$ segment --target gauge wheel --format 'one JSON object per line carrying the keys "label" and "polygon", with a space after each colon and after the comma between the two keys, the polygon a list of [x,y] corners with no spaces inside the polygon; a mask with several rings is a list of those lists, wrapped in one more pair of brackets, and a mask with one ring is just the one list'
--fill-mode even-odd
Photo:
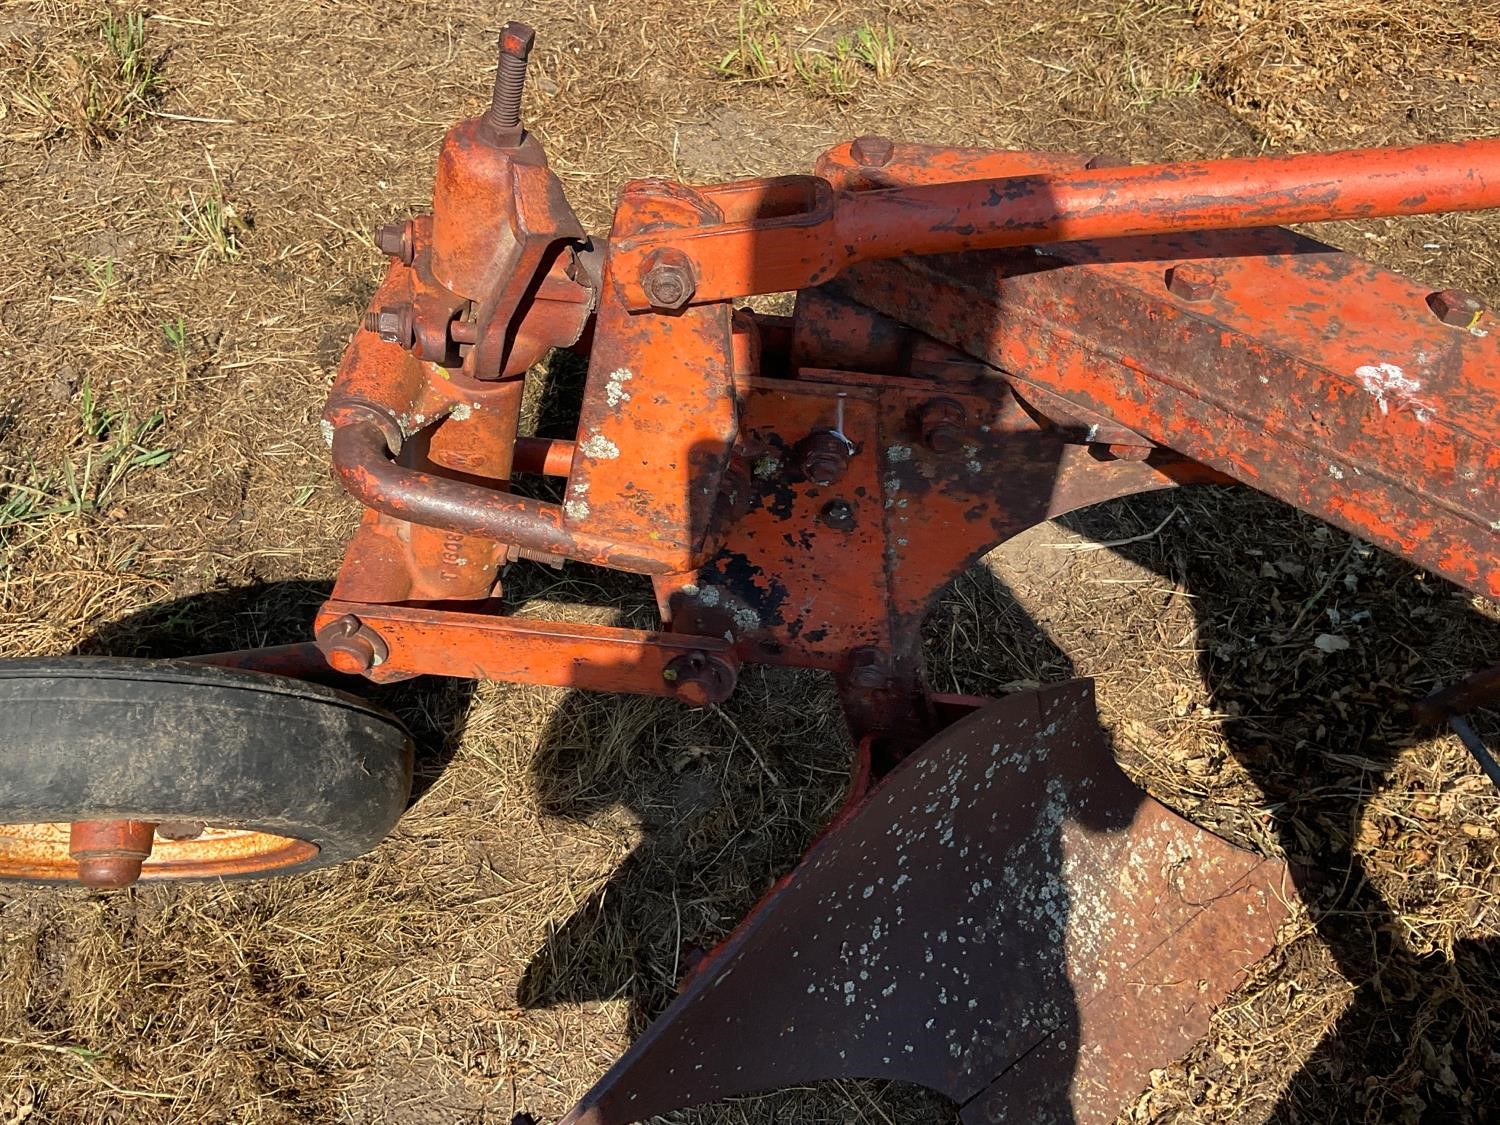
{"label": "gauge wheel", "polygon": [[412,744],[398,720],[349,693],[299,680],[190,662],[72,657],[0,662],[0,879],[76,881],[98,888],[121,887],[141,879],[260,877],[311,870],[362,855],[385,837],[405,809],[411,790]]}

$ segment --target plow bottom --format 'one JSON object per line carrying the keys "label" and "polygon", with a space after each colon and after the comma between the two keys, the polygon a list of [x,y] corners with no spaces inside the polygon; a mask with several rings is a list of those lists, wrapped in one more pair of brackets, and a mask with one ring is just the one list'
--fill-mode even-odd
{"label": "plow bottom", "polygon": [[564,1125],[614,1125],[729,1096],[820,1079],[876,1077],[915,1081],[957,1101],[965,1122],[1106,1122],[1114,1117],[1155,1068],[1176,1058],[1204,1033],[1212,1010],[1267,950],[1286,911],[1278,893],[1283,865],[1243,851],[1183,820],[1133,785],[1115,764],[1095,717],[1091,682],[1077,681],[993,702],[953,725],[898,767],[843,824],[817,843],[788,881],[761,905],[569,1116]]}

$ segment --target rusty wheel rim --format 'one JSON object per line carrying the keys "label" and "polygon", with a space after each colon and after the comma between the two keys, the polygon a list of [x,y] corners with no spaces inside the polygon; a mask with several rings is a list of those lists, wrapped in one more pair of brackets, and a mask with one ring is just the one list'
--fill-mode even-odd
{"label": "rusty wheel rim", "polygon": [[[79,882],[103,888],[124,886],[138,879],[151,880],[188,879],[270,874],[299,865],[318,855],[319,847],[310,841],[263,831],[195,824],[179,820],[159,824],[131,821],[0,823],[0,878]],[[130,827],[144,841],[132,857],[127,849],[112,849],[100,857],[76,857],[77,830],[85,825]]]}

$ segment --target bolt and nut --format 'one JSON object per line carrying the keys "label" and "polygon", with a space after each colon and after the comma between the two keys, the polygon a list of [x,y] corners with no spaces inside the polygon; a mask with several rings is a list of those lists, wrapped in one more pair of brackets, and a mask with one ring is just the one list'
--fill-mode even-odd
{"label": "bolt and nut", "polygon": [[353,675],[364,675],[388,659],[389,649],[383,638],[372,628],[353,615],[344,615],[325,626],[317,635],[317,645],[330,666],[337,671]]}
{"label": "bolt and nut", "polygon": [[502,28],[499,39],[499,58],[491,105],[481,119],[481,128],[491,142],[503,147],[513,147],[519,144],[525,135],[521,125],[521,106],[529,55],[535,42],[535,29],[518,21],[510,21]]}
{"label": "bolt and nut", "polygon": [[1442,323],[1456,327],[1467,328],[1473,325],[1484,309],[1478,300],[1466,292],[1458,289],[1448,289],[1431,293],[1425,302]]}
{"label": "bolt and nut", "polygon": [[383,341],[396,344],[404,348],[411,348],[415,340],[415,324],[412,306],[408,303],[403,302],[367,312],[364,322],[365,329],[378,334]]}
{"label": "bolt and nut", "polygon": [[919,430],[923,443],[934,452],[948,453],[958,449],[962,445],[967,414],[961,403],[949,398],[937,398],[925,403],[919,411],[918,420]]}
{"label": "bolt and nut", "polygon": [[821,430],[810,435],[803,444],[801,467],[804,475],[812,483],[823,486],[834,484],[844,476],[848,469],[850,450],[849,440],[841,434],[831,430]]}
{"label": "bolt and nut", "polygon": [[376,231],[375,243],[382,252],[408,266],[413,263],[415,251],[414,236],[414,223],[410,220],[387,223]]}
{"label": "bolt and nut", "polygon": [[1208,267],[1197,263],[1187,262],[1170,267],[1166,272],[1166,286],[1171,293],[1183,300],[1191,302],[1205,301],[1213,295],[1218,281],[1216,273]]}
{"label": "bolt and nut", "polygon": [[649,256],[642,270],[641,282],[646,298],[654,308],[671,311],[679,310],[690,303],[696,288],[696,271],[690,258],[680,250],[665,248],[656,251]]}

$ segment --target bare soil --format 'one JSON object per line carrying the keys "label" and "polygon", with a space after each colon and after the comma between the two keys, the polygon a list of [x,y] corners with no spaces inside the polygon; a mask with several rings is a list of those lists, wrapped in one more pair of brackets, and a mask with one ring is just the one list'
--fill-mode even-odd
{"label": "bare soil", "polygon": [[[1213,0],[1149,3],[894,0],[879,6],[763,0],[627,5],[544,0],[513,12],[473,3],[167,3],[142,11],[140,47],[118,51],[100,33],[133,13],[81,0],[3,1],[0,24],[0,653],[176,654],[302,638],[357,514],[329,478],[315,420],[339,355],[385,265],[368,238],[375,225],[425,207],[435,149],[449,122],[483,106],[499,24],[519,15],[540,31],[526,111],[587,224],[601,230],[623,180],[653,174],[700,181],[804,170],[825,145],[865,131],[940,143],[1082,150],[1135,161],[1481,136],[1500,120],[1500,3],[1468,0],[1421,9],[1359,0]],[[504,1122],[521,1109],[555,1121],[668,999],[687,950],[712,944],[793,860],[839,799],[847,748],[829,685],[816,676],[758,671],[720,712],[500,684],[422,683],[386,695],[422,740],[420,795],[395,835],[367,858],[309,877],[232,885],[148,886],[113,895],[26,887],[0,890],[0,1122]],[[1122,763],[1155,796],[1226,837],[1314,871],[1278,944],[1187,1057],[1152,1076],[1125,1121],[1491,1121],[1500,1053],[1500,800],[1456,742],[1412,729],[1407,701],[1500,657],[1500,610],[1262,496],[1206,488],[1110,505],[1028,533],[958,584],[931,624],[937,686],[993,693],[1021,684],[1092,674]],[[1437,286],[1461,286],[1500,306],[1500,226],[1482,215],[1360,222],[1313,233]],[[926,1122],[952,1118],[940,1099],[894,1085],[844,1082],[746,1100],[675,1117],[697,1122]],[[651,611],[640,585],[598,572],[517,566],[508,590],[523,611],[642,623]]]}

